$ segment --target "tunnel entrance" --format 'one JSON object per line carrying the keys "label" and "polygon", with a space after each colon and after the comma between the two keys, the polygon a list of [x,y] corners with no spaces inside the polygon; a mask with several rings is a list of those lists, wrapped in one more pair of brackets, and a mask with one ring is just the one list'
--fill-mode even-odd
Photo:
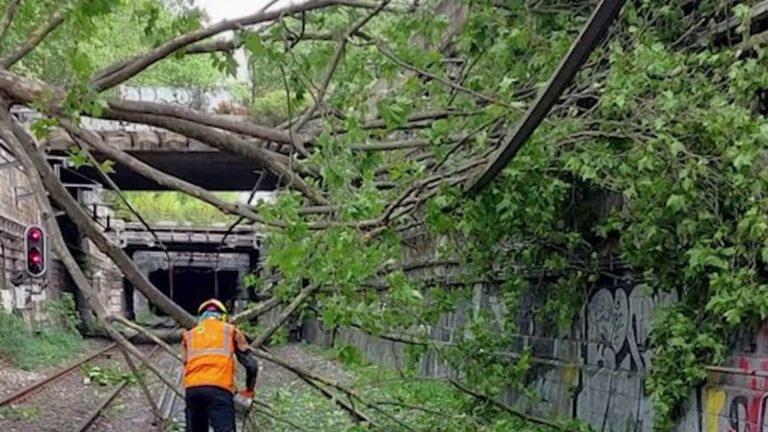
{"label": "tunnel entrance", "polygon": [[[238,272],[234,270],[222,270],[216,271],[208,267],[174,267],[172,275],[168,269],[151,272],[149,276],[150,282],[176,303],[190,313],[196,315],[197,309],[202,302],[211,298],[216,298],[223,302],[228,308],[232,308],[238,284]],[[157,315],[164,317],[164,313],[152,305],[150,310]],[[174,286],[171,291],[171,282]]]}

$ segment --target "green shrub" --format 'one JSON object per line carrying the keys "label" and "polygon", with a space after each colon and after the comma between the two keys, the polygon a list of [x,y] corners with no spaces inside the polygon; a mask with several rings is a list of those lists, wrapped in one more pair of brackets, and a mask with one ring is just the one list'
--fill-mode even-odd
{"label": "green shrub", "polygon": [[21,317],[14,313],[0,312],[0,326],[3,330],[0,334],[0,356],[4,357],[17,367],[28,370],[37,367],[62,363],[82,352],[82,338],[76,329],[79,319],[74,311],[74,302],[71,297],[63,296],[62,300],[46,303],[46,309],[56,318],[65,324],[61,326],[47,325],[37,330],[32,330]]}

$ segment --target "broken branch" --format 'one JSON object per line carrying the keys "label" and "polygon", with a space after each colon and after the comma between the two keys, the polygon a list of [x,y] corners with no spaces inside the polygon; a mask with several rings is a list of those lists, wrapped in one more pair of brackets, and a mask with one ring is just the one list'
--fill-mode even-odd
{"label": "broken branch", "polygon": [[[151,284],[144,275],[122,249],[111,243],[64,187],[58,179],[44,157],[40,154],[32,137],[19,125],[14,121],[10,122],[6,121],[23,150],[30,158],[43,183],[54,200],[65,210],[72,220],[85,235],[93,241],[100,250],[110,257],[125,275],[130,282],[162,310],[182,324],[189,325],[194,325],[196,319]],[[5,113],[3,115],[8,118],[9,114]]]}

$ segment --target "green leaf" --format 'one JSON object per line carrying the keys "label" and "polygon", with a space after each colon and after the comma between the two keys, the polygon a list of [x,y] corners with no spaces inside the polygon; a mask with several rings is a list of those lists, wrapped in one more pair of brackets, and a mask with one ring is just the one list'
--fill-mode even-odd
{"label": "green leaf", "polygon": [[101,169],[107,174],[111,174],[115,173],[114,167],[116,163],[112,160],[107,159],[100,164]]}
{"label": "green leaf", "polygon": [[355,346],[351,345],[344,345],[337,349],[337,357],[344,365],[349,366],[356,366],[362,364],[362,356],[359,350]]}
{"label": "green leaf", "polygon": [[82,148],[75,146],[71,146],[68,151],[68,159],[74,168],[78,168],[89,165],[89,159],[86,151]]}

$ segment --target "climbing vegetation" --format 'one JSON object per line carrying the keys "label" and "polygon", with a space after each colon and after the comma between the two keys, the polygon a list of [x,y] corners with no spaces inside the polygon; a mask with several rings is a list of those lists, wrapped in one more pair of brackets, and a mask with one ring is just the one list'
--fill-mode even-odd
{"label": "climbing vegetation", "polygon": [[[705,1],[681,5],[655,0],[631,2],[527,143],[489,186],[475,194],[465,193],[496,156],[559,65],[591,13],[592,2],[575,0],[560,4],[528,0],[402,3],[350,1],[292,6],[278,14],[261,14],[204,28],[197,11],[182,7],[175,15],[158,9],[153,2],[66,1],[65,24],[35,52],[40,56],[65,53],[61,70],[43,70],[32,55],[0,77],[0,90],[15,102],[35,106],[47,116],[34,129],[41,138],[49,127],[64,125],[69,133],[82,138],[79,121],[83,115],[139,123],[180,133],[223,151],[255,161],[283,185],[276,202],[246,206],[176,180],[172,187],[207,204],[172,194],[166,202],[151,195],[135,196],[141,213],[193,222],[211,219],[214,206],[240,223],[251,223],[265,230],[267,255],[263,272],[277,277],[249,279],[279,304],[281,319],[317,320],[325,330],[348,328],[402,344],[411,361],[400,372],[414,376],[430,367],[448,377],[434,389],[455,415],[500,431],[518,420],[571,430],[576,427],[546,411],[533,386],[545,360],[520,337],[532,329],[548,338],[574,334],[584,304],[597,287],[623,283],[679,301],[657,315],[650,342],[655,355],[646,387],[652,398],[657,431],[671,430],[691,389],[706,379],[706,366],[724,361],[734,329],[755,325],[768,316],[766,285],[768,206],[765,196],[768,68],[750,3]],[[217,75],[196,62],[208,59],[219,74],[234,75],[233,49],[243,47],[250,59],[251,82],[236,121],[182,107],[114,99],[114,86],[140,79],[204,86]],[[349,388],[296,371],[312,383],[339,393],[328,398],[357,402],[342,408],[354,420],[369,414],[372,429],[424,422],[418,408],[398,406],[396,417],[361,387]],[[106,67],[88,56],[102,48],[111,54],[111,31],[140,23],[150,41],[132,42],[124,49],[154,48],[151,52]],[[86,144],[136,168],[131,156],[93,138]],[[256,328],[256,341],[281,340],[285,330],[272,324]],[[156,304],[164,300],[154,287],[137,277],[128,280]],[[41,2],[23,16],[42,17],[53,3]],[[339,357],[354,363],[362,354],[341,347]],[[231,30],[234,39],[210,43],[207,37]],[[192,318],[166,304],[169,315],[184,323]],[[426,406],[417,389],[400,399]],[[276,397],[273,415],[296,399]],[[59,205],[71,202],[60,190],[50,196]],[[309,423],[339,426],[336,415]],[[253,123],[263,114],[277,114],[269,125]],[[37,169],[45,171],[39,154],[28,146],[21,150],[38,158]],[[55,180],[44,178],[47,190],[57,190]],[[73,216],[79,227],[88,226],[88,218]],[[72,44],[76,37],[101,45]],[[111,259],[126,258],[118,251],[108,250]],[[116,19],[119,8],[133,12]]]}
{"label": "climbing vegetation", "polygon": [[[724,361],[729,337],[737,329],[766,319],[766,252],[764,242],[768,211],[765,200],[767,123],[758,99],[766,84],[764,48],[699,45],[705,31],[696,27],[696,18],[728,15],[731,11],[704,4],[692,17],[673,6],[647,2],[626,7],[611,37],[591,57],[571,89],[515,159],[478,198],[469,200],[448,180],[420,205],[412,220],[393,226],[395,232],[425,220],[431,237],[443,239],[427,253],[438,262],[450,257],[462,265],[458,282],[484,281],[503,306],[502,314],[470,313],[473,290],[399,270],[390,262],[403,256],[402,234],[370,237],[340,227],[316,233],[296,226],[273,233],[275,251],[268,263],[283,274],[283,283],[298,288],[302,280],[330,287],[316,296],[325,326],[355,326],[376,335],[427,327],[436,329],[412,350],[418,359],[430,351],[437,352],[474,387],[497,397],[511,389],[524,394],[533,353],[517,351],[519,358],[508,358],[520,318],[530,311],[518,309],[521,299],[553,337],[568,329],[591,293],[600,283],[629,282],[650,293],[675,293],[680,303],[656,317],[652,339],[655,360],[646,386],[652,397],[657,430],[671,430],[691,389],[706,379],[706,366]],[[456,171],[490,147],[496,130],[482,125],[513,122],[521,116],[515,92],[544,81],[555,68],[584,19],[579,14],[523,12],[513,6],[503,11],[488,3],[472,1],[472,12],[456,38],[453,55],[475,65],[464,82],[468,88],[497,96],[502,102],[481,105],[437,80],[403,74],[376,50],[376,35],[363,39],[374,44],[350,51],[339,69],[330,102],[348,114],[344,120],[327,119],[317,141],[321,148],[306,164],[321,167],[332,201],[348,203],[336,214],[340,222],[366,220],[385,211],[389,194],[373,187],[385,165],[398,192],[429,176],[435,164],[453,165],[452,179],[462,178]],[[350,145],[373,135],[361,127],[373,103],[364,89],[379,77],[403,81],[395,94],[379,94],[376,108],[388,131],[408,126],[410,113],[453,102],[452,106],[480,112],[465,119],[436,120],[412,133],[429,141],[420,160],[351,152]],[[440,30],[428,31],[420,16],[374,28],[391,37],[391,53],[421,71],[444,71],[443,56],[435,51],[426,56],[404,43],[414,33],[439,39]],[[264,209],[264,213],[279,212],[275,219],[296,221],[297,195],[284,195],[275,209]],[[442,330],[441,319],[448,312],[465,317],[460,327]],[[451,147],[449,136],[461,132],[471,135],[464,143]],[[745,20],[750,18],[745,5],[732,11]],[[295,58],[271,54],[290,66]],[[435,331],[450,333],[434,342]],[[313,56],[329,55],[320,48]],[[346,136],[332,134],[342,127]]]}

